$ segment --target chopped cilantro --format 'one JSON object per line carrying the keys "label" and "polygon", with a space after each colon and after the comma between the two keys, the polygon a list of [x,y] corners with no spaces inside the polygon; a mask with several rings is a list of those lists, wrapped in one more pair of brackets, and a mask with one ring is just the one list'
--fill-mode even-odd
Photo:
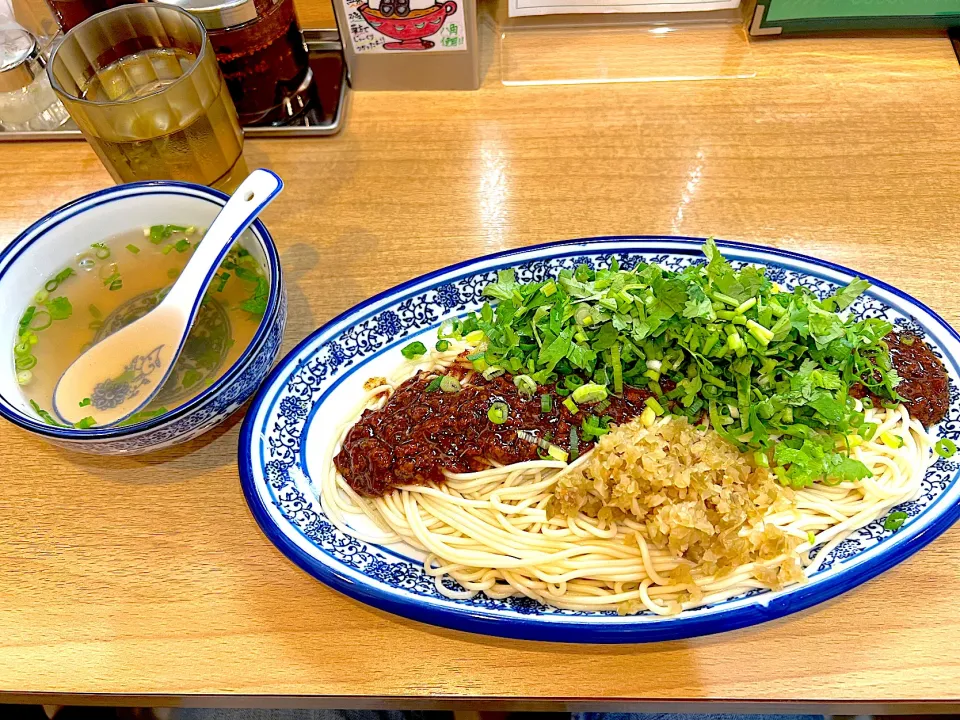
{"label": "chopped cilantro", "polygon": [[[856,383],[889,402],[900,401],[895,389],[899,381],[882,338],[893,329],[886,320],[839,315],[870,286],[860,278],[823,300],[804,287],[787,290],[771,282],[761,267],[734,268],[711,239],[703,246],[706,263],[674,271],[643,262],[632,268],[621,268],[614,259],[606,269],[582,265],[532,283],[519,283],[513,270],[501,270],[483,292],[494,303],[444,326],[441,336],[467,340],[477,348],[469,358],[476,368],[497,367],[515,375],[525,374],[538,384],[559,383],[557,393],[564,397],[582,384],[595,383],[618,395],[627,386],[651,389],[660,407],[698,423],[706,416],[715,430],[738,447],[768,456],[780,482],[801,488],[819,480],[832,484],[857,480],[871,474],[865,465],[848,454],[844,439],[864,422],[848,393]],[[603,418],[585,417],[579,429],[583,438],[603,435]]]}
{"label": "chopped cilantro", "polygon": [[48,299],[45,305],[47,311],[53,320],[61,320],[69,318],[72,314],[72,306],[69,300],[64,296]]}
{"label": "chopped cilantro", "polygon": [[901,528],[908,517],[907,513],[902,511],[896,511],[889,514],[885,520],[883,526],[885,530],[896,531]]}
{"label": "chopped cilantro", "polygon": [[167,407],[161,407],[154,410],[146,410],[135,413],[119,423],[118,423],[117,427],[126,427],[164,414],[168,412]]}
{"label": "chopped cilantro", "polygon": [[264,278],[258,275],[256,288],[250,298],[244,301],[240,305],[241,309],[255,315],[263,315],[266,311],[270,288],[268,281]]}

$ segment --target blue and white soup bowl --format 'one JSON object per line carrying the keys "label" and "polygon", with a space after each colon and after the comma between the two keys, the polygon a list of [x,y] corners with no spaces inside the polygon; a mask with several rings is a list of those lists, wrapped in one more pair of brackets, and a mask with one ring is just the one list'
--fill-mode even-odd
{"label": "blue and white soup bowl", "polygon": [[201,435],[226,419],[254,393],[270,369],[280,349],[286,318],[286,298],[276,246],[263,223],[258,219],[244,236],[243,245],[264,267],[271,286],[266,310],[251,342],[232,366],[199,395],[165,414],[128,427],[94,428],[83,430],[48,425],[36,414],[18,386],[13,351],[23,304],[57,271],[73,263],[77,253],[100,241],[131,230],[173,222],[207,228],[228,199],[224,193],[203,186],[171,181],[154,181],[121,185],[87,195],[55,210],[24,231],[0,252],[0,304],[5,310],[0,317],[0,414],[11,422],[62,447],[87,453],[116,455],[144,453],[176,445]]}

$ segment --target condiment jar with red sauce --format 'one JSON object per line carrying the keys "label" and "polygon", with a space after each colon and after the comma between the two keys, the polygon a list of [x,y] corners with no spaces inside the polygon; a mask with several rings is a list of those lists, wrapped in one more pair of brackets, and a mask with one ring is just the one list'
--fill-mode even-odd
{"label": "condiment jar with red sauce", "polygon": [[309,106],[312,93],[313,75],[292,0],[160,0],[178,6],[196,16],[205,27],[239,116],[240,125],[280,125],[299,115]]}
{"label": "condiment jar with red sauce", "polygon": [[77,25],[96,14],[123,5],[147,1],[145,0],[45,0],[54,15],[64,34]]}

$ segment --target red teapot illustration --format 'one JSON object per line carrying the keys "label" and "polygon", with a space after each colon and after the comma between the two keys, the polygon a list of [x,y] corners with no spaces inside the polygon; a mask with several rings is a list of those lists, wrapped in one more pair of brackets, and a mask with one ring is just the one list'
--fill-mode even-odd
{"label": "red teapot illustration", "polygon": [[424,39],[439,32],[447,17],[455,13],[458,7],[454,0],[436,3],[431,0],[368,0],[357,9],[371,27],[382,34],[399,42],[386,42],[383,47],[389,50],[426,50],[435,46],[434,41]]}

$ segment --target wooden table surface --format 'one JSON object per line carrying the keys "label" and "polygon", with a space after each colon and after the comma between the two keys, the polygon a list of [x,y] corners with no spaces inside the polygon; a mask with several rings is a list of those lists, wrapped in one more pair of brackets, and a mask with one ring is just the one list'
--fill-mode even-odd
{"label": "wooden table surface", "polygon": [[[261,534],[243,502],[235,464],[239,418],[182,449],[143,458],[108,460],[62,452],[4,422],[0,428],[0,460],[6,468],[0,491],[0,700],[83,698],[95,702],[423,707],[432,706],[567,707],[699,707],[704,700],[751,708],[942,711],[960,707],[960,529],[954,528],[913,558],[857,590],[807,612],[759,627],[677,643],[599,647],[500,640],[429,627],[385,614],[338,595],[294,567]],[[845,264],[900,286],[960,327],[956,209],[960,191],[960,70],[945,36],[928,34],[877,38],[781,39],[752,46],[756,77],[741,80],[503,88],[494,56],[483,88],[476,93],[354,94],[345,131],[333,139],[249,141],[248,164],[273,168],[286,180],[286,189],[264,218],[279,244],[290,293],[286,349],[345,308],[412,276],[488,252],[554,239],[617,233],[706,235],[769,244]],[[108,176],[85,143],[0,144],[0,241],[7,242],[34,219],[68,200],[110,184]]]}

